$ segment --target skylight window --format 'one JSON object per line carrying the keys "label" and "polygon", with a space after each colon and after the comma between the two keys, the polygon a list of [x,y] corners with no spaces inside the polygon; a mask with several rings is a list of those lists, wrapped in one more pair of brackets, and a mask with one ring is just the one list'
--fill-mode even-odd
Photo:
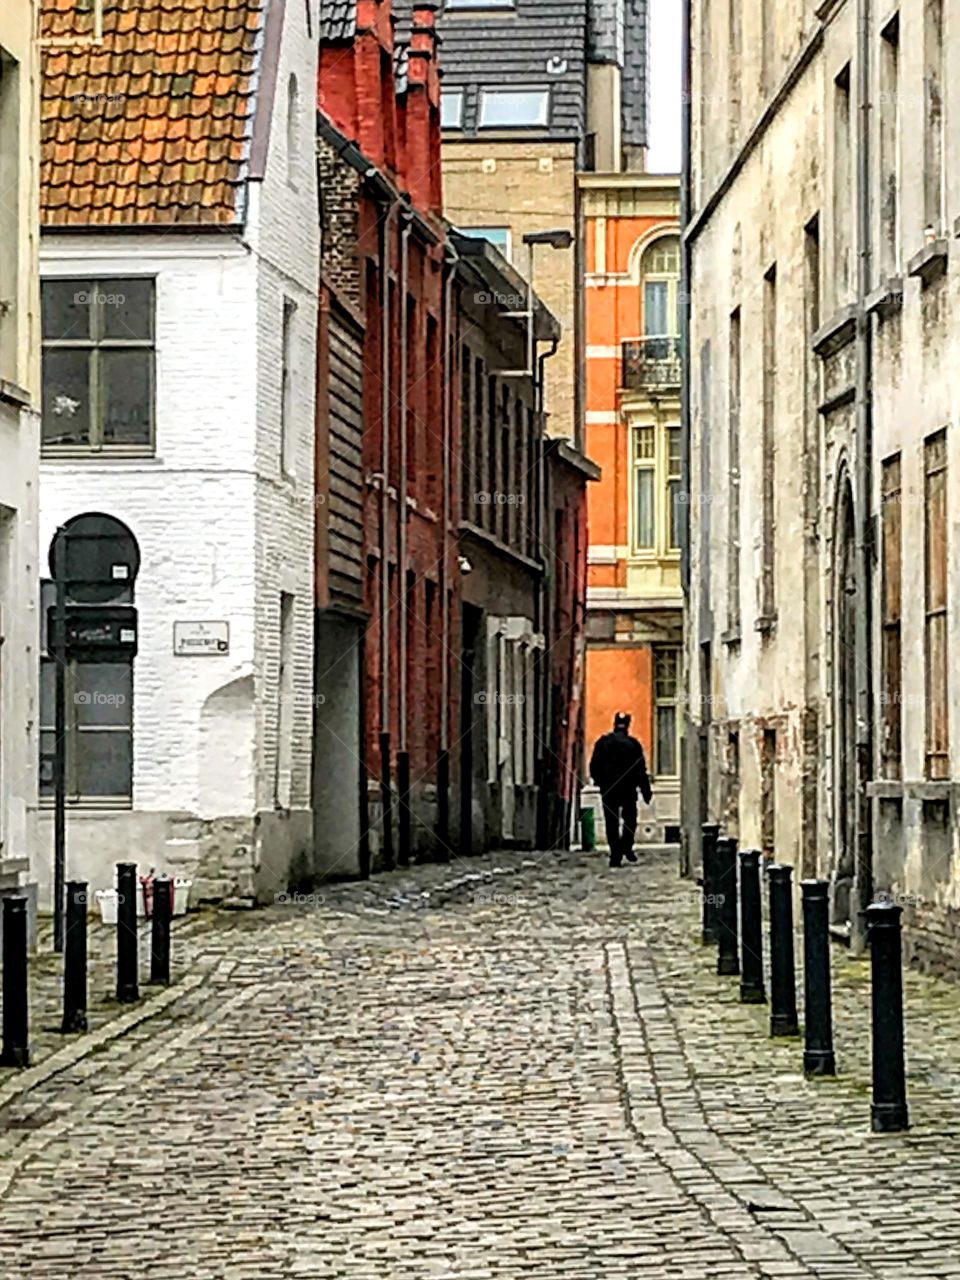
{"label": "skylight window", "polygon": [[516,90],[487,90],[481,92],[479,127],[484,128],[542,127],[547,125],[549,117],[549,90],[544,89]]}

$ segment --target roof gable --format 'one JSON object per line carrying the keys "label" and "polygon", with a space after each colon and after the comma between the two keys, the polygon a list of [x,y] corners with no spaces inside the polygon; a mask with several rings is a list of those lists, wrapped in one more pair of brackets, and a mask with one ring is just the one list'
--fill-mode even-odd
{"label": "roof gable", "polygon": [[41,0],[43,37],[41,214],[44,226],[162,226],[231,225],[243,220],[242,189],[250,145],[265,0],[104,0],[103,43],[93,44],[92,8],[73,0]]}

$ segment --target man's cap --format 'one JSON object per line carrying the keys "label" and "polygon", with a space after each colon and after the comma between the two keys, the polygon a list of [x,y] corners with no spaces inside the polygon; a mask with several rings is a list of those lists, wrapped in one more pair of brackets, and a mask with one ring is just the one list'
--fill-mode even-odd
{"label": "man's cap", "polygon": [[619,712],[615,714],[614,725],[614,729],[628,729],[631,723],[631,715],[626,712]]}

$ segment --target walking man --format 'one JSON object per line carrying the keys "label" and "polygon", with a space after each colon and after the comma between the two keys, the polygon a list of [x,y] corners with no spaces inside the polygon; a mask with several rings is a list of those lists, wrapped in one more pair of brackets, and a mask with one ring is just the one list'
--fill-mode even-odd
{"label": "walking man", "polygon": [[648,805],[653,797],[642,744],[630,734],[631,716],[621,711],[615,717],[613,731],[599,738],[595,745],[590,764],[590,774],[601,792],[607,838],[610,850],[610,867],[620,867],[624,857],[631,862],[638,861],[633,849],[637,823],[637,790]]}

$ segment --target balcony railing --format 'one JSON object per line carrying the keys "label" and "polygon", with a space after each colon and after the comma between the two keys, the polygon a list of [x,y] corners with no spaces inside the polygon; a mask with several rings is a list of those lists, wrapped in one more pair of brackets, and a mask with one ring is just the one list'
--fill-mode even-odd
{"label": "balcony railing", "polygon": [[681,383],[681,367],[680,340],[676,337],[653,336],[626,341],[622,344],[623,386],[628,391],[665,391],[679,388]]}

